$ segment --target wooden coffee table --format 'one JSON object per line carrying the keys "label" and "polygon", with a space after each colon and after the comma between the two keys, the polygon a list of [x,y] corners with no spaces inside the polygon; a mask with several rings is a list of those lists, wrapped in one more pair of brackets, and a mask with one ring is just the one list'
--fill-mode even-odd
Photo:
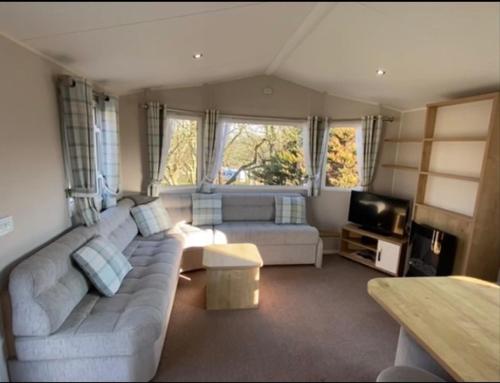
{"label": "wooden coffee table", "polygon": [[203,251],[203,265],[207,271],[207,281],[206,304],[207,310],[244,309],[257,308],[259,303],[259,291],[260,269],[263,265],[263,261],[257,248],[254,244],[244,243],[234,244],[210,245],[205,247]]}

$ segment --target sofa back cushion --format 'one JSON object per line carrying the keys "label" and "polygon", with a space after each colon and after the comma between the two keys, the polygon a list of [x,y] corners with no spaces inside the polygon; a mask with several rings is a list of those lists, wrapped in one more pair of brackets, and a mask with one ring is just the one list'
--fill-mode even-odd
{"label": "sofa back cushion", "polygon": [[[291,193],[286,191],[274,192],[246,192],[233,191],[229,192],[221,192],[222,196],[222,208],[223,222],[238,221],[275,221],[275,204],[274,199],[276,195],[281,195],[294,196],[305,195],[305,193]],[[161,199],[168,212],[173,224],[183,221],[187,223],[192,223],[192,200],[191,193],[166,193],[161,195]]]}
{"label": "sofa back cushion", "polygon": [[164,206],[167,210],[172,223],[174,225],[178,223],[183,221],[187,223],[192,223],[192,198],[191,193],[165,193],[160,196]]}
{"label": "sofa back cushion", "polygon": [[96,235],[100,234],[110,240],[118,249],[123,250],[133,239],[137,234],[137,228],[130,214],[130,208],[135,204],[131,200],[123,199],[114,207],[107,210],[101,214],[101,220],[98,224],[91,227],[78,226],[49,244],[16,266],[10,275],[9,290],[12,306],[13,330],[14,336],[47,336],[56,331],[88,292],[89,286],[87,280],[71,259],[71,255]]}
{"label": "sofa back cushion", "polygon": [[59,328],[76,306],[87,293],[89,288],[87,280],[72,262],[71,254],[83,245],[96,234],[95,228],[78,227],[72,230],[36,253],[15,267],[10,276],[9,289],[12,306],[13,332],[15,336],[48,336]]}
{"label": "sofa back cushion", "polygon": [[274,221],[275,217],[275,195],[292,196],[300,196],[300,193],[279,192],[281,193],[271,192],[235,193],[224,193],[222,198],[223,212],[223,222],[238,221]]}
{"label": "sofa back cushion", "polygon": [[135,202],[131,199],[125,198],[118,202],[117,206],[108,209],[101,213],[101,219],[96,226],[96,229],[98,233],[109,240],[122,252],[132,241],[138,235],[138,228],[133,218],[130,213],[131,208],[135,206]]}

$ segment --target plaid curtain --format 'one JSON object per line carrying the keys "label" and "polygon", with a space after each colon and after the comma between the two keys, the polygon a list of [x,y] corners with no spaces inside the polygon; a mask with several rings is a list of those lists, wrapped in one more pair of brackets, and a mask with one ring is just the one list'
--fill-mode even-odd
{"label": "plaid curtain", "polygon": [[101,137],[101,144],[100,169],[102,176],[102,202],[103,208],[108,208],[116,206],[119,191],[120,173],[119,133],[118,126],[118,100],[114,97],[100,95],[99,102]]}
{"label": "plaid curtain", "polygon": [[308,177],[308,196],[318,196],[320,193],[322,179],[324,171],[328,147],[328,122],[327,118],[323,118],[316,116],[308,117],[308,126],[303,131],[304,137],[304,147],[306,168]]}
{"label": "plaid curtain", "polygon": [[67,163],[69,187],[68,193],[70,197],[74,198],[77,218],[87,226],[94,224],[100,220],[99,209],[96,202],[98,195],[96,152],[93,105],[93,93],[91,85],[84,79],[63,76],[58,83],[58,92],[62,123],[62,131]]}
{"label": "plaid curtain", "polygon": [[158,197],[160,190],[161,182],[164,176],[172,134],[171,129],[167,124],[167,110],[166,105],[162,105],[158,102],[154,101],[148,103],[147,116],[148,141],[149,163],[150,181],[147,192],[149,196]]}
{"label": "plaid curtain", "polygon": [[383,120],[382,116],[365,116],[362,120],[361,134],[363,150],[358,152],[362,156],[358,155],[358,162],[361,187],[365,190],[369,188],[373,181],[380,147],[380,142],[383,124]]}
{"label": "plaid curtain", "polygon": [[218,118],[219,112],[215,110],[207,110],[204,121],[203,137],[202,168],[202,182],[199,191],[203,193],[212,193],[213,185],[222,164],[226,132],[225,124],[220,122]]}

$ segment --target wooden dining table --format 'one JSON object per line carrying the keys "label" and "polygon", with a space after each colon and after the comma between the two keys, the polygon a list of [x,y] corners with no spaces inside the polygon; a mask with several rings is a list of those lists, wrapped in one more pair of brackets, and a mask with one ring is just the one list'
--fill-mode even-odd
{"label": "wooden dining table", "polygon": [[382,306],[423,349],[456,381],[500,381],[500,285],[465,276],[444,277],[382,278],[371,279],[368,283],[368,294]]}

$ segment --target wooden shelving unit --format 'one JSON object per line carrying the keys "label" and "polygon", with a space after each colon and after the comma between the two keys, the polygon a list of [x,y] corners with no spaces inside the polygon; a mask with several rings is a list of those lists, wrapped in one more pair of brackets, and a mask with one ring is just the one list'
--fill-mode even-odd
{"label": "wooden shelving unit", "polygon": [[430,138],[424,138],[423,142],[485,142],[487,141],[487,137],[434,137]]}
{"label": "wooden shelving unit", "polygon": [[418,139],[416,138],[414,139],[410,138],[404,139],[406,138],[388,138],[384,139],[384,142],[393,143],[411,143],[413,144],[422,143],[422,139]]}
{"label": "wooden shelving unit", "polygon": [[420,171],[420,174],[423,175],[433,176],[437,177],[453,179],[464,181],[474,182],[478,182],[480,181],[480,177],[467,176],[449,173],[438,172],[428,171]]}
{"label": "wooden shelving unit", "polygon": [[418,171],[418,167],[414,167],[405,165],[391,164],[382,164],[382,167],[390,168],[395,169],[402,170],[413,171],[417,172]]}
{"label": "wooden shelving unit", "polygon": [[[398,145],[401,144],[420,144],[423,142],[422,139],[414,138],[386,138],[383,142],[389,143],[393,143]],[[415,172],[419,171],[417,166],[412,166],[400,164],[382,164],[382,167],[389,168],[397,170],[401,170],[406,171]]]}
{"label": "wooden shelving unit", "polygon": [[[498,201],[500,194],[500,181],[498,176],[500,169],[499,92],[428,105],[420,166],[418,172],[418,183],[413,213],[413,218],[417,223],[426,224],[457,236],[458,242],[453,273],[467,275],[494,281],[500,267],[500,244],[498,233],[500,225],[500,208]],[[464,152],[462,157],[455,155],[454,159],[462,165],[468,164],[462,159],[472,160],[471,154],[478,155],[476,163],[481,164],[480,174],[475,176],[449,171],[437,171],[437,168],[443,168],[443,158],[447,158],[451,147],[436,143],[457,143]],[[467,136],[471,128],[476,132],[483,130],[483,135]],[[475,145],[474,152],[469,144],[484,143],[484,149]],[[454,162],[447,161],[445,168],[453,168]],[[458,212],[450,208],[452,201],[457,207]],[[456,205],[458,201],[453,198],[459,198],[463,205]],[[462,170],[461,165],[454,165],[457,169]],[[462,214],[466,210],[470,210],[470,214]],[[439,159],[441,166],[435,166]],[[458,128],[460,134],[455,134]]]}
{"label": "wooden shelving unit", "polygon": [[457,218],[465,222],[472,222],[473,217],[464,214],[449,210],[443,208],[428,204],[420,203],[416,203],[415,206],[421,208],[425,208],[433,210],[440,213],[441,214],[448,215],[446,216]]}

